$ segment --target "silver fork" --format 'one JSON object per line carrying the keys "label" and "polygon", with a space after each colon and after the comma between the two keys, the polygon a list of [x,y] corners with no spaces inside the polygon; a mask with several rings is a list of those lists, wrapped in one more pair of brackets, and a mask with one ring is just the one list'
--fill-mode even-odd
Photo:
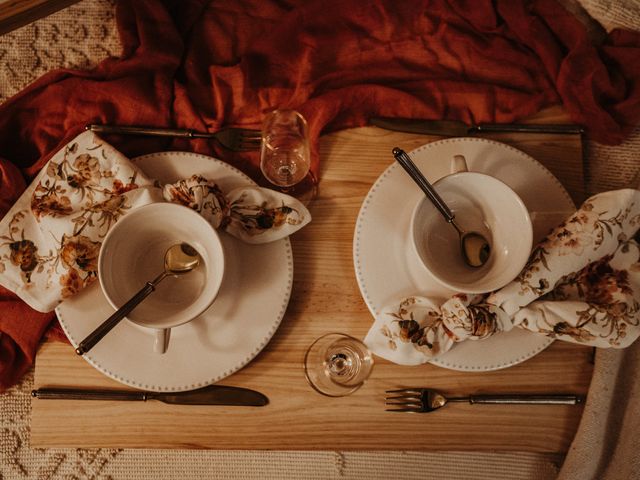
{"label": "silver fork", "polygon": [[234,151],[244,151],[257,150],[261,144],[261,133],[257,130],[238,128],[227,128],[214,132],[201,132],[193,130],[134,126],[125,126],[102,124],[89,124],[84,129],[99,133],[153,136],[214,139],[227,149]]}
{"label": "silver fork", "polygon": [[438,409],[450,402],[464,402],[472,404],[530,404],[545,405],[554,404],[575,405],[583,402],[583,397],[571,394],[551,394],[545,395],[523,394],[495,395],[474,395],[459,397],[446,397],[436,390],[428,388],[407,388],[395,390],[387,390],[386,394],[393,394],[385,398],[385,404],[399,408],[389,408],[385,411],[402,412],[427,413]]}

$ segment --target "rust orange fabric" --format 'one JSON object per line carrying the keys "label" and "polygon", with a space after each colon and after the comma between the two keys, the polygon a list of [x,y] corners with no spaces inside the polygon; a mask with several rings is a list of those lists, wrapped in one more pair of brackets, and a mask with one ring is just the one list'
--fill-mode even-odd
{"label": "rust orange fabric", "polygon": [[[276,107],[294,107],[309,119],[314,173],[319,173],[318,138],[321,133],[365,124],[371,115],[439,119],[456,119],[468,122],[512,122],[554,104],[562,104],[576,123],[584,124],[591,139],[608,144],[620,143],[640,120],[640,33],[615,30],[599,45],[592,45],[582,24],[553,0],[305,0],[237,0],[233,2],[122,0],[117,3],[117,22],[123,45],[122,56],[105,60],[91,71],[60,70],[49,73],[0,106],[0,216],[4,213],[53,153],[80,132],[87,123],[104,123],[182,127],[214,131],[224,126],[258,127],[264,112]],[[11,385],[32,362],[37,345],[54,314],[35,314],[8,292],[0,290],[0,389]],[[229,154],[210,142],[109,136],[105,138],[128,156],[162,150],[189,150],[217,156],[259,180],[258,154]]]}

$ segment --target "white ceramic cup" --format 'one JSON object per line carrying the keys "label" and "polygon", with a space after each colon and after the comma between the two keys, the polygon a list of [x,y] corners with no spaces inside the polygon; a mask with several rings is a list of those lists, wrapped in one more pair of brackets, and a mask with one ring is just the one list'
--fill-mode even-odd
{"label": "white ceramic cup", "polygon": [[162,280],[153,292],[140,303],[126,318],[137,325],[155,330],[154,352],[164,353],[168,347],[171,328],[184,324],[198,317],[213,303],[219,290],[224,272],[224,255],[222,245],[217,232],[201,215],[187,207],[171,203],[154,203],[134,209],[124,216],[110,229],[102,244],[99,257],[98,276],[103,293],[114,309],[118,309],[139,291],[147,282],[151,281],[164,271],[164,257],[168,248],[175,244],[188,243],[201,255],[201,262],[194,270],[178,276],[171,275]]}
{"label": "white ceramic cup", "polygon": [[423,197],[413,211],[411,223],[412,243],[419,258],[435,280],[448,289],[463,293],[483,293],[495,290],[507,284],[519,274],[525,265],[531,252],[533,236],[532,223],[526,206],[517,194],[503,182],[489,175],[468,171],[464,157],[457,155],[452,159],[451,168],[452,173],[436,181],[433,186],[455,215],[456,222],[464,231],[477,231],[487,238],[491,248],[491,253],[487,262],[482,267],[471,267],[466,264],[462,256],[459,236],[454,227],[449,224],[428,198]]}

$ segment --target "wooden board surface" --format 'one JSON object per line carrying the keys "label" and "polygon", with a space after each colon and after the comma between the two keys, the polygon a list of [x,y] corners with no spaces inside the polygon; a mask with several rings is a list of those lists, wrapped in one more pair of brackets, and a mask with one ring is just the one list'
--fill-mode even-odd
{"label": "wooden board surface", "polygon": [[80,0],[0,0],[0,35],[21,27],[38,19],[44,17],[78,2]]}
{"label": "wooden board surface", "polygon": [[[306,382],[302,366],[305,348],[317,337],[331,331],[347,332],[362,339],[373,321],[360,294],[355,277],[352,258],[353,231],[360,206],[371,185],[392,160],[390,149],[397,144],[408,150],[438,138],[411,134],[394,133],[368,126],[327,135],[321,139],[322,168],[319,195],[311,206],[313,222],[292,237],[295,267],[293,293],[285,318],[269,345],[246,367],[220,383],[257,389],[269,396],[270,404],[263,408],[170,406],[157,402],[143,403],[33,400],[31,442],[33,447],[158,447],[163,448],[381,450],[511,450],[565,453],[574,435],[582,412],[582,406],[509,406],[453,404],[436,413],[421,415],[385,413],[384,390],[406,386],[432,386],[450,394],[561,392],[586,393],[591,379],[593,349],[557,342],[535,357],[519,365],[499,371],[476,373],[455,372],[435,366],[402,367],[377,358],[372,376],[365,386],[349,397],[331,398],[317,394]],[[569,189],[577,203],[584,198],[581,146],[578,136],[503,134],[492,136],[530,154],[549,167]],[[42,347],[36,361],[35,385],[123,388],[77,357],[69,345],[49,342]],[[555,119],[557,111],[546,114]]]}

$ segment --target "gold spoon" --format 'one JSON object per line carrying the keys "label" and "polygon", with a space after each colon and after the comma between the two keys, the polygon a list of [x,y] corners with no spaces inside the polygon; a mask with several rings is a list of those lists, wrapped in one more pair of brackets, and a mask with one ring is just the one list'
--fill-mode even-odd
{"label": "gold spoon", "polygon": [[474,231],[467,232],[460,227],[455,221],[455,216],[436,191],[416,166],[406,152],[396,146],[392,152],[395,158],[398,162],[432,202],[437,209],[456,230],[459,236],[462,256],[466,264],[472,267],[479,267],[485,264],[490,256],[491,249],[489,244],[485,237],[478,232]]}
{"label": "gold spoon", "polygon": [[100,325],[81,342],[75,350],[78,355],[82,355],[87,352],[92,348],[112,329],[127,315],[151,293],[155,290],[157,285],[166,277],[170,275],[180,275],[188,273],[194,269],[199,265],[201,258],[197,251],[187,243],[182,243],[171,246],[166,252],[164,259],[164,271],[152,281],[146,283],[145,286],[111,316]]}

